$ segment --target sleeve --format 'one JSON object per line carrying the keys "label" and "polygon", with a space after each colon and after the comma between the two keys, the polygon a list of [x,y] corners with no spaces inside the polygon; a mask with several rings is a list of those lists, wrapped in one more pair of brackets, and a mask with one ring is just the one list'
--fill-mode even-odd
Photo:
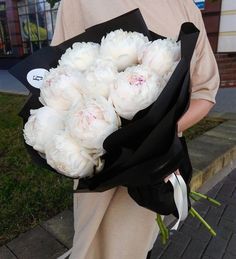
{"label": "sleeve", "polygon": [[190,83],[192,91],[191,95],[191,99],[204,99],[209,101],[215,104],[215,99],[220,83],[220,79],[219,72],[216,60],[210,44],[207,35],[201,12],[196,6],[194,2],[191,0],[191,14],[194,20],[195,25],[200,31],[199,36],[193,56],[190,66]]}
{"label": "sleeve", "polygon": [[51,43],[52,46],[55,46],[65,41],[65,36],[63,22],[63,17],[62,13],[63,5],[62,1],[61,1],[58,9],[56,21],[55,28],[53,36]]}
{"label": "sleeve", "polygon": [[81,33],[85,30],[84,26],[83,15],[80,2],[79,0],[61,0],[58,10],[57,15],[55,28],[53,36],[51,43],[51,47],[59,44],[66,40],[71,38]]}

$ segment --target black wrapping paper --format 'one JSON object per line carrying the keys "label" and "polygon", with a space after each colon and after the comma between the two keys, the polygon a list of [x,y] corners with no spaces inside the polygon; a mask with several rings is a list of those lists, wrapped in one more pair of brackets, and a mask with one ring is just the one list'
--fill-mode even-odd
{"label": "black wrapping paper", "polygon": [[[106,153],[102,156],[105,160],[105,165],[104,169],[93,177],[87,177],[79,179],[79,184],[77,188],[74,192],[102,192],[117,186],[126,186],[131,197],[140,205],[157,212],[164,214],[176,213],[176,209],[173,197],[173,189],[169,183],[164,183],[163,179],[172,172],[179,168],[184,179],[187,184],[190,182],[192,171],[191,163],[189,159],[187,148],[184,138],[177,137],[177,122],[187,109],[189,104],[190,95],[189,80],[190,61],[195,47],[199,32],[197,28],[191,23],[187,22],[182,24],[178,38],[181,42],[181,59],[166,86],[156,101],[149,107],[137,113],[131,121],[122,119],[122,128],[116,131],[106,138],[103,144]],[[128,31],[136,31],[142,33],[151,40],[162,39],[165,37],[148,30],[148,29],[138,8],[130,12],[109,21],[94,26],[88,29],[83,33],[54,47],[46,47],[36,52],[10,69],[10,73],[23,83],[30,91],[29,98],[19,114],[22,118],[25,125],[30,114],[30,109],[36,109],[42,106],[38,99],[40,94],[40,90],[31,86],[26,79],[27,73],[33,69],[38,68],[44,68],[48,70],[53,67],[56,67],[61,56],[74,42],[86,42],[90,41],[100,43],[102,37],[111,31],[118,29],[122,29]],[[47,164],[45,160],[32,147],[25,144],[33,160],[38,164],[43,167],[49,168],[52,172],[57,172]]]}

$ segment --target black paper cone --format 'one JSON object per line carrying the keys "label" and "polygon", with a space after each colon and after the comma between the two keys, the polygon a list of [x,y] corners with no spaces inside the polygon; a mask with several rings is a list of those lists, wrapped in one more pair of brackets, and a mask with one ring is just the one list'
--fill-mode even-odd
{"label": "black paper cone", "polygon": [[[163,179],[179,167],[186,183],[189,183],[192,174],[192,170],[185,141],[181,138],[177,138],[176,125],[179,119],[188,108],[190,96],[189,79],[190,62],[199,33],[198,29],[191,23],[183,23],[180,30],[178,40],[181,40],[181,59],[166,86],[158,98],[151,106],[137,113],[131,121],[122,120],[123,127],[116,131],[106,138],[103,144],[106,153],[103,157],[105,160],[105,166],[103,170],[94,176],[79,179],[78,189],[73,192],[101,192],[120,185],[126,186],[131,197],[140,205],[157,212],[164,214],[176,213],[176,208],[173,199],[173,191],[171,185],[163,183]],[[136,31],[148,36],[149,40],[163,39],[165,37],[148,30],[148,29],[138,8],[130,12],[109,21],[92,27],[88,29],[83,33],[54,47],[47,47],[38,51],[10,69],[10,73],[23,83],[27,87],[31,93],[27,102],[19,114],[23,119],[24,123],[26,123],[30,114],[30,109],[36,109],[42,106],[38,99],[40,94],[40,90],[31,86],[26,79],[28,72],[36,68],[43,68],[48,70],[53,67],[56,67],[61,56],[67,48],[71,47],[74,42],[86,42],[90,41],[100,43],[102,37],[112,30],[121,29],[128,31]],[[34,161],[41,166],[46,167],[55,172],[38,153],[31,147],[26,144],[28,150]]]}

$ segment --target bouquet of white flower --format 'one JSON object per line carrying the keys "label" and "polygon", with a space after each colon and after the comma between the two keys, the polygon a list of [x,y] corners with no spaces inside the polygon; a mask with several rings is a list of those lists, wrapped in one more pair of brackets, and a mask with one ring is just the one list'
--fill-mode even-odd
{"label": "bouquet of white flower", "polygon": [[24,135],[26,143],[31,146],[45,158],[48,164],[58,172],[67,176],[76,177],[92,176],[102,168],[105,161],[100,157],[107,152],[103,147],[103,143],[106,138],[123,126],[120,119],[132,120],[135,114],[151,105],[155,102],[167,83],[166,77],[173,71],[180,59],[180,42],[175,42],[170,39],[160,39],[152,42],[141,33],[124,31],[121,29],[110,32],[102,38],[101,44],[90,42],[74,42],[72,48],[68,48],[58,61],[59,65],[45,73],[40,90],[39,101],[45,106],[32,111],[24,127]]}
{"label": "bouquet of white flower", "polygon": [[[119,185],[126,186],[131,197],[140,205],[163,215],[173,214],[181,220],[185,218],[190,207],[189,197],[190,191],[188,185],[192,175],[192,169],[184,137],[178,138],[176,129],[177,122],[189,106],[190,63],[199,32],[192,23],[184,23],[181,27],[177,41],[163,37],[148,30],[138,9],[128,13],[104,23],[91,27],[81,34],[55,47],[48,47],[40,50],[24,60],[9,71],[30,89],[31,95],[20,113],[24,121],[24,135],[27,148],[33,159],[39,164],[67,177],[79,179],[78,185],[73,192],[101,192]],[[171,173],[179,169],[181,175]],[[171,175],[168,182],[164,182],[165,177]]]}

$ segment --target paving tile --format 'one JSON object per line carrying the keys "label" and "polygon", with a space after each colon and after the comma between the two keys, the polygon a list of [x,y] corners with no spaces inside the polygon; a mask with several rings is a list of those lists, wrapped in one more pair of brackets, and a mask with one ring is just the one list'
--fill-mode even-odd
{"label": "paving tile", "polygon": [[205,133],[204,134],[208,136],[211,136],[225,139],[233,141],[235,144],[236,142],[236,124],[232,123],[225,122],[211,130],[210,130]]}
{"label": "paving tile", "polygon": [[191,241],[184,252],[182,256],[182,259],[197,259],[201,258],[202,255],[208,243],[204,242],[200,240],[191,240]]}
{"label": "paving tile", "polygon": [[182,258],[182,255],[188,244],[185,244],[185,247],[184,247],[178,243],[172,242],[165,251],[160,257],[160,259],[164,259],[177,258],[175,259],[179,258]]}
{"label": "paving tile", "polygon": [[224,183],[229,183],[230,185],[230,183],[235,185],[236,188],[235,182],[236,184],[236,177],[235,179],[232,175],[232,178],[228,177],[226,179]]}
{"label": "paving tile", "polygon": [[[203,135],[193,140],[188,143],[189,152],[193,167],[196,169],[202,170],[211,165],[213,161],[214,161],[234,146],[234,145],[231,140],[228,140],[211,136]],[[214,143],[214,145],[211,144]]]}
{"label": "paving tile", "polygon": [[55,259],[62,254],[68,250],[61,244],[51,235],[45,230],[40,226],[38,226],[22,234],[17,238],[9,242],[7,245],[16,256],[20,259]]}
{"label": "paving tile", "polygon": [[201,202],[196,202],[193,207],[194,207],[201,216],[205,216],[208,212],[210,208],[210,206],[208,202],[203,201]]}
{"label": "paving tile", "polygon": [[223,123],[225,125],[231,126],[236,128],[236,115],[235,113],[235,118],[232,120],[228,120]]}
{"label": "paving tile", "polygon": [[68,248],[72,247],[74,231],[73,214],[74,213],[70,210],[66,210],[61,213],[47,221],[42,223],[41,226],[54,236],[55,236],[57,240],[58,240]]}
{"label": "paving tile", "polygon": [[236,221],[232,221],[228,219],[222,218],[221,219],[219,223],[219,227],[220,226],[226,227],[225,228],[230,230],[234,233],[236,234]]}
{"label": "paving tile", "polygon": [[236,197],[236,191],[234,191],[231,198],[235,201]]}
{"label": "paving tile", "polygon": [[235,183],[233,182],[227,182],[229,181],[225,182],[221,189],[219,191],[216,197],[216,198],[221,196],[222,195],[231,197],[235,189]]}
{"label": "paving tile", "polygon": [[225,252],[225,250],[227,246],[228,240],[226,240],[217,235],[213,238],[212,238],[207,247],[205,251],[204,250],[204,255],[219,259],[222,258]]}
{"label": "paving tile", "polygon": [[220,182],[212,188],[208,193],[208,196],[214,198],[216,197],[223,184],[223,182]]}
{"label": "paving tile", "polygon": [[210,136],[211,136],[224,139],[232,141],[235,143],[236,141],[236,135],[235,131],[232,130],[234,129],[229,130],[229,127],[223,127],[223,126],[219,129],[213,130],[206,133],[205,134],[205,135]]}
{"label": "paving tile", "polygon": [[14,259],[18,258],[7,248],[9,247],[3,246],[1,247],[0,248],[0,259]]}
{"label": "paving tile", "polygon": [[231,238],[227,248],[226,251],[235,256],[236,259],[236,234],[233,234]]}
{"label": "paving tile", "polygon": [[219,236],[221,238],[226,240],[227,241],[229,240],[233,233],[234,232],[230,229],[223,226],[219,224],[215,230],[218,237]]}
{"label": "paving tile", "polygon": [[228,179],[230,179],[232,181],[236,181],[236,169],[235,169],[229,174]]}
{"label": "paving tile", "polygon": [[222,112],[217,112],[211,111],[208,116],[209,117],[216,118],[220,118],[230,120],[236,120],[236,113],[224,112],[226,113]]}
{"label": "paving tile", "polygon": [[223,204],[232,205],[234,206],[235,204],[236,196],[236,192],[235,194],[233,193],[232,197],[221,195],[219,196],[221,197],[216,197],[217,201],[219,201],[223,206]]}
{"label": "paving tile", "polygon": [[27,95],[29,94],[29,92],[24,85],[13,76],[6,70],[0,70],[0,79],[1,77],[0,84],[0,92],[4,92],[11,93]]}
{"label": "paving tile", "polygon": [[214,205],[210,206],[209,210],[207,214],[208,215],[212,216],[213,217],[219,217],[221,218],[225,210],[226,210],[227,204],[221,204],[220,206]]}
{"label": "paving tile", "polygon": [[193,239],[201,240],[205,242],[209,242],[212,237],[210,233],[206,230],[206,228],[201,225],[200,226],[198,230],[196,232],[196,229],[185,224],[184,224],[182,228],[179,231],[185,235],[186,235],[192,238]]}
{"label": "paving tile", "polygon": [[215,207],[211,206],[208,212],[204,217],[204,218],[207,222],[209,224],[213,227],[215,228],[218,224],[221,219],[223,213],[224,213],[226,206],[226,205],[222,204],[224,205],[218,206],[220,207]]}
{"label": "paving tile", "polygon": [[225,252],[225,253],[222,259],[235,259],[235,255],[232,254],[228,252]]}
{"label": "paving tile", "polygon": [[170,242],[169,240],[168,244],[164,245],[162,245],[161,241],[159,235],[156,241],[152,250],[151,259],[157,259],[161,258],[162,255],[165,251],[170,243]]}
{"label": "paving tile", "polygon": [[227,205],[227,206],[223,214],[223,218],[226,219],[231,220],[235,220],[236,216],[236,201],[234,206],[232,205]]}
{"label": "paving tile", "polygon": [[178,244],[184,248],[185,249],[187,244],[190,242],[191,238],[190,236],[185,235],[182,233],[178,231],[176,231],[172,236],[171,234],[170,240],[175,244],[177,243]]}
{"label": "paving tile", "polygon": [[193,228],[197,229],[199,228],[201,223],[199,222],[201,221],[196,220],[196,218],[191,216],[190,214],[185,220],[184,223],[185,225],[189,225]]}

